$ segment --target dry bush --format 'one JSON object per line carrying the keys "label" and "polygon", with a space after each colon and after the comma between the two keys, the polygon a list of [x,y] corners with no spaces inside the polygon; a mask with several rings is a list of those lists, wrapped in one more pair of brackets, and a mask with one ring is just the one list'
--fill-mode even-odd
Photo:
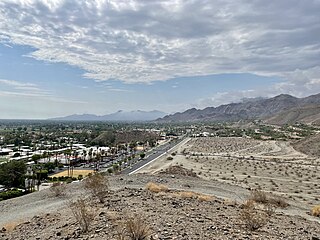
{"label": "dry bush", "polygon": [[190,191],[179,191],[181,192],[176,192],[175,195],[181,198],[195,198],[199,195],[197,193]]}
{"label": "dry bush", "polygon": [[259,190],[255,189],[257,190],[252,190],[251,193],[250,199],[257,203],[261,203],[264,204],[268,203],[268,201],[266,193],[260,190]]}
{"label": "dry bush", "polygon": [[191,198],[196,199],[200,201],[211,201],[215,198],[212,196],[203,194],[194,192],[192,191],[178,191],[171,194],[172,196],[180,198],[185,199]]}
{"label": "dry bush", "polygon": [[73,214],[76,220],[79,224],[83,232],[87,232],[96,214],[96,210],[89,206],[85,199],[81,198],[79,200],[73,201],[69,203],[69,207],[70,207]]}
{"label": "dry bush", "polygon": [[207,201],[205,202],[210,201],[214,200],[214,197],[209,195],[201,194],[200,193],[197,197],[198,200],[201,201]]}
{"label": "dry bush", "polygon": [[289,205],[283,197],[271,194],[268,200],[269,204],[273,205],[277,207],[284,208],[288,207]]}
{"label": "dry bush", "polygon": [[313,208],[311,212],[312,215],[316,217],[320,217],[320,205],[318,205],[314,207]]}
{"label": "dry bush", "polygon": [[50,190],[54,195],[56,197],[62,196],[66,195],[66,185],[64,183],[60,182],[54,182],[50,188]]}
{"label": "dry bush", "polygon": [[106,194],[107,194],[109,185],[108,182],[107,178],[102,175],[98,173],[91,175],[87,178],[85,179],[84,184],[85,188],[95,197],[98,198],[98,199],[100,203],[104,203],[104,201]]}
{"label": "dry bush", "polygon": [[14,221],[16,222],[11,222],[4,224],[4,227],[3,225],[2,230],[0,228],[0,233],[1,231],[6,232],[11,232],[20,224],[24,222],[21,221]]}
{"label": "dry bush", "polygon": [[138,216],[134,216],[136,217],[128,217],[125,221],[120,223],[118,234],[118,240],[147,240],[152,238],[152,231],[148,225],[147,225],[145,220]]}
{"label": "dry bush", "polygon": [[268,194],[260,190],[252,190],[250,200],[252,200],[257,203],[260,203],[266,205],[272,205],[276,207],[285,208],[289,205],[283,197],[279,196],[269,193]]}
{"label": "dry bush", "polygon": [[251,231],[254,231],[262,227],[266,224],[268,220],[268,216],[266,213],[255,208],[255,205],[253,200],[247,200],[242,206],[242,208],[239,214],[239,218],[242,223],[244,224],[245,228]]}
{"label": "dry bush", "polygon": [[146,184],[145,189],[151,192],[156,193],[162,192],[166,192],[168,191],[168,187],[166,185],[153,183],[154,182],[150,182]]}

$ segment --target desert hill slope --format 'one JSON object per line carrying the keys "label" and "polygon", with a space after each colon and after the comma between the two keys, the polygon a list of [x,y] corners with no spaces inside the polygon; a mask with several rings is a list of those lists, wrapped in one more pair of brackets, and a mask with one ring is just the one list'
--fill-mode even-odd
{"label": "desert hill slope", "polygon": [[[235,121],[242,120],[265,119],[290,110],[295,109],[306,108],[312,106],[316,106],[320,104],[320,94],[314,95],[304,98],[297,98],[287,94],[282,94],[265,100],[260,98],[238,103],[234,103],[223,105],[216,107],[208,107],[201,110],[193,108],[185,111],[166,116],[156,121],[161,122],[184,122],[207,121]],[[316,112],[311,112],[312,108],[309,108],[308,117],[316,114],[314,121],[317,121],[319,112],[317,108],[312,109]],[[276,119],[281,122],[285,120],[280,119],[281,115]],[[295,121],[293,118],[291,121]]]}
{"label": "desert hill slope", "polygon": [[320,157],[320,134],[317,134],[300,140],[294,143],[293,142],[293,147],[297,150],[306,154],[316,157]]}
{"label": "desert hill slope", "polygon": [[[53,197],[48,189],[18,198],[0,202],[1,217],[0,222],[4,227],[0,235],[0,239],[10,240],[35,239],[99,239],[119,239],[117,233],[124,230],[122,223],[129,217],[140,218],[150,229],[153,235],[149,239],[246,239],[316,239],[320,234],[320,223],[307,220],[301,217],[285,215],[279,212],[272,215],[265,226],[258,230],[252,232],[245,229],[239,218],[239,213],[242,209],[241,204],[234,202],[248,197],[248,191],[239,187],[219,182],[210,182],[195,178],[180,176],[173,177],[164,175],[158,176],[144,175],[126,176],[120,175],[109,178],[111,189],[105,199],[105,203],[99,203],[94,200],[89,201],[95,214],[88,232],[82,233],[68,205],[69,200],[88,195],[84,192],[81,182],[68,185],[67,196],[63,197]],[[166,185],[169,189],[158,193],[144,189],[147,182],[154,182]],[[213,196],[215,193],[224,198],[228,200]]]}
{"label": "desert hill slope", "polygon": [[307,124],[314,124],[319,125],[320,121],[320,105],[313,105],[309,106],[310,105],[303,107],[293,108],[289,110],[281,112],[271,117],[266,118],[265,121],[266,122],[270,124],[281,125],[289,124],[293,124],[297,122]]}

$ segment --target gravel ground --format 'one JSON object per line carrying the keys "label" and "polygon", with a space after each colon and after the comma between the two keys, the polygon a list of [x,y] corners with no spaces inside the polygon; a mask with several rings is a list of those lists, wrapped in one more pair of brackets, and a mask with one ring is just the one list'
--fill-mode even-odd
{"label": "gravel ground", "polygon": [[[60,239],[118,239],[116,233],[123,230],[123,222],[130,217],[141,218],[145,224],[150,227],[152,234],[152,239],[177,239],[181,240],[194,239],[259,239],[263,240],[276,239],[308,239],[317,240],[320,235],[320,224],[314,221],[309,221],[299,216],[292,217],[281,213],[274,213],[263,227],[255,231],[248,231],[239,219],[239,213],[242,209],[240,204],[214,197],[207,200],[200,201],[198,197],[187,197],[173,189],[168,192],[154,193],[141,188],[147,182],[151,180],[165,184],[170,188],[175,186],[189,190],[199,183],[196,179],[182,178],[167,176],[156,177],[152,176],[137,175],[133,177],[117,176],[110,179],[110,184],[114,188],[106,198],[104,204],[93,201],[89,202],[95,210],[95,217],[87,233],[82,233],[70,210],[66,205],[67,200],[50,196],[51,193],[47,190],[18,199],[1,202],[1,211],[7,207],[7,211],[1,214],[1,220],[8,219],[8,215],[19,217],[23,216],[27,218],[23,223],[16,226],[14,230],[0,233],[0,239],[7,240],[20,240],[29,239],[33,240]],[[68,185],[68,198],[83,195],[81,183]],[[200,187],[208,192],[219,192],[223,195],[227,196],[231,195],[230,190],[223,192],[224,185],[212,186],[208,190],[205,185]],[[14,204],[19,203],[32,208],[27,211],[23,211],[23,206],[16,210]],[[187,186],[193,181],[193,186]],[[245,196],[245,190],[241,198]],[[33,203],[29,204],[32,199]]]}
{"label": "gravel ground", "polygon": [[[52,192],[48,189],[18,198],[0,202],[0,209],[1,213],[0,226],[4,226],[7,230],[0,234],[0,239],[12,240],[21,239],[116,239],[116,235],[121,221],[130,215],[141,216],[152,230],[154,239],[311,239],[316,240],[320,233],[320,225],[317,219],[305,214],[305,217],[297,216],[290,216],[285,213],[302,215],[303,211],[294,205],[283,211],[278,211],[271,217],[266,225],[257,231],[251,232],[246,230],[239,220],[240,203],[249,196],[249,191],[240,187],[217,181],[208,181],[197,178],[181,176],[136,174],[131,176],[123,175],[114,176],[109,178],[111,191],[104,204],[94,203],[96,210],[96,216],[93,224],[88,233],[82,233],[68,206],[69,200],[89,196],[84,190],[81,182],[67,185],[67,195],[63,197],[55,197]],[[196,198],[180,197],[176,190],[200,193],[215,196],[213,201],[200,201]],[[163,184],[169,187],[169,192],[155,194],[145,190],[145,185],[149,182],[154,182],[158,184]]]}

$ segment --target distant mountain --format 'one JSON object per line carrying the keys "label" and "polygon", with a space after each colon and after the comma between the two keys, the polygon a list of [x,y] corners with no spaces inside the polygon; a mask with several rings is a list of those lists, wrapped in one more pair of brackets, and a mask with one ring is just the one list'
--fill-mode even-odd
{"label": "distant mountain", "polygon": [[281,112],[273,116],[265,118],[264,121],[270,124],[279,125],[292,124],[297,122],[301,123],[310,124],[314,124],[319,125],[320,123],[320,106],[318,105],[308,105],[306,106],[293,108],[289,110]]}
{"label": "distant mountain", "polygon": [[126,111],[119,110],[117,112],[110,114],[100,116],[91,114],[82,114],[80,115],[76,114],[64,117],[54,118],[49,119],[49,120],[62,121],[123,121],[127,122],[138,121],[151,121],[162,117],[166,115],[166,113],[159,111],[153,110],[155,111],[143,111],[139,110],[126,112]]}
{"label": "distant mountain", "polygon": [[[234,103],[223,105],[216,107],[208,107],[201,110],[193,108],[180,113],[169,115],[157,120],[157,122],[184,122],[207,121],[234,121],[243,120],[266,119],[274,117],[278,114],[295,109],[305,109],[309,108],[308,118],[312,118],[312,115],[316,115],[320,112],[316,109],[312,110],[310,106],[316,106],[320,104],[320,94],[314,95],[304,98],[297,98],[287,94],[282,94],[272,98],[264,99],[259,98],[248,101],[248,100],[238,103]],[[299,120],[299,118],[295,119],[294,117],[289,121],[294,121]],[[277,121],[281,122],[282,120],[278,119]],[[280,114],[278,118],[281,118]]]}

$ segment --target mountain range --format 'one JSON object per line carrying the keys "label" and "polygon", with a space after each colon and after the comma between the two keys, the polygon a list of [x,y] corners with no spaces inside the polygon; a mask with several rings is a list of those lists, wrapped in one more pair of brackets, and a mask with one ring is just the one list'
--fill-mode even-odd
{"label": "mountain range", "polygon": [[143,111],[139,110],[133,111],[125,111],[119,110],[117,112],[105,115],[100,116],[92,114],[76,114],[63,117],[53,118],[52,118],[48,120],[63,121],[113,121],[133,122],[140,121],[151,121],[162,117],[166,115],[166,113],[159,111],[153,110],[155,111]]}
{"label": "mountain range", "polygon": [[286,94],[282,94],[274,97],[265,99],[259,98],[241,102],[227,104],[216,107],[208,107],[204,109],[198,109],[194,108],[166,116],[157,120],[157,122],[186,122],[209,121],[217,122],[220,121],[230,121],[249,120],[260,119],[273,124],[282,124],[298,122],[313,123],[320,123],[320,94],[318,94],[303,98],[299,98]]}

